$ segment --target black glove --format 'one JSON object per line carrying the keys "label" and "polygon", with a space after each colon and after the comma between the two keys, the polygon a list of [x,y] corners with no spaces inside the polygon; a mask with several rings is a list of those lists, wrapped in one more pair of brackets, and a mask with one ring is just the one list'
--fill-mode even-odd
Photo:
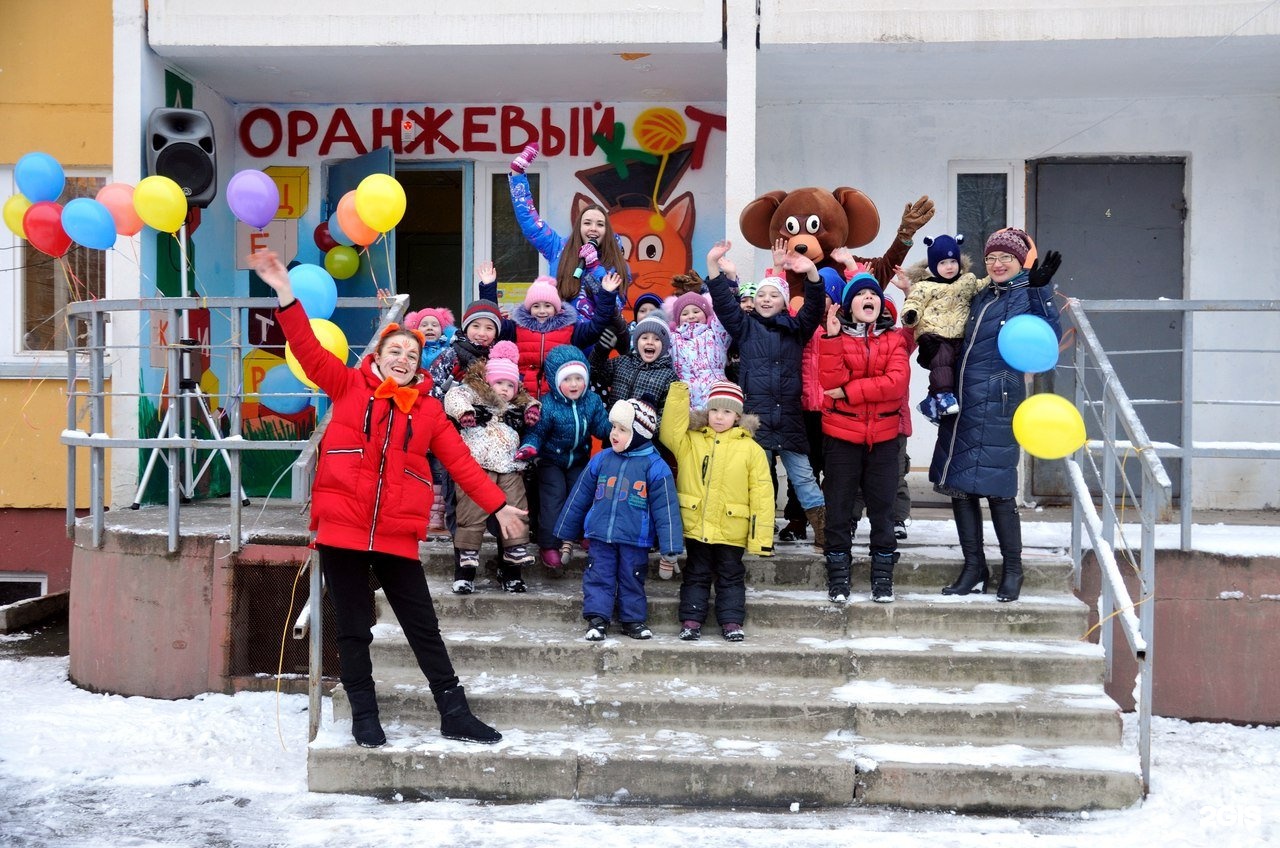
{"label": "black glove", "polygon": [[618,340],[618,335],[610,325],[600,335],[597,344],[597,349],[606,353],[614,348]]}
{"label": "black glove", "polygon": [[1061,254],[1056,251],[1048,251],[1045,256],[1043,262],[1037,259],[1029,270],[1028,275],[1028,284],[1033,287],[1041,287],[1050,283],[1061,263]]}
{"label": "black glove", "polygon": [[525,424],[524,419],[524,413],[522,409],[513,406],[509,408],[504,412],[502,417],[503,423],[519,433],[523,432]]}
{"label": "black glove", "polygon": [[482,406],[475,407],[475,426],[485,426],[491,421],[493,416],[491,410]]}

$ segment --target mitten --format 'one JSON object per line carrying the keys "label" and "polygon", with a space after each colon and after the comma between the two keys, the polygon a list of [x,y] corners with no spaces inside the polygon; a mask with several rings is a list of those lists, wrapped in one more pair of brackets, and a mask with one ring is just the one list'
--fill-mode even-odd
{"label": "mitten", "polygon": [[594,244],[589,242],[582,245],[578,252],[579,258],[583,261],[584,267],[588,270],[594,269],[600,265],[598,250]]}
{"label": "mitten", "polygon": [[474,413],[476,423],[472,426],[485,426],[492,420],[493,414],[491,410],[481,406],[476,409]]}
{"label": "mitten", "polygon": [[926,223],[933,217],[935,209],[934,204],[927,196],[923,196],[913,203],[906,204],[897,233],[898,237],[904,239],[909,239]]}
{"label": "mitten", "polygon": [[468,429],[476,426],[476,415],[474,411],[468,411],[459,416],[457,419],[459,427],[463,429]]}
{"label": "mitten", "polygon": [[537,449],[531,446],[523,446],[518,449],[514,456],[514,460],[522,462],[527,462],[537,457]]}
{"label": "mitten", "polygon": [[523,174],[527,168],[536,158],[539,152],[539,145],[536,143],[531,143],[524,148],[512,161],[510,167],[513,172]]}
{"label": "mitten", "polygon": [[1028,273],[1028,282],[1031,287],[1040,287],[1046,285],[1050,282],[1061,264],[1061,254],[1056,251],[1049,251],[1042,261],[1038,260],[1034,262]]}
{"label": "mitten", "polygon": [[532,404],[524,411],[524,419],[526,426],[532,427],[540,421],[541,415],[541,409],[539,404]]}
{"label": "mitten", "polygon": [[902,319],[904,326],[912,326],[917,322],[918,314],[916,310],[913,309],[907,310],[903,313],[903,319]]}

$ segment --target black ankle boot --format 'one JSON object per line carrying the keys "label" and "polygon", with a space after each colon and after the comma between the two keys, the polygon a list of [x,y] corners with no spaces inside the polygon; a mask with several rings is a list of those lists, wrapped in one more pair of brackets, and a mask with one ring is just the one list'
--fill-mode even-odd
{"label": "black ankle boot", "polygon": [[491,744],[501,741],[503,735],[474,716],[470,709],[462,686],[456,685],[433,696],[441,715],[441,734],[446,738],[462,741]]}
{"label": "black ankle boot", "polygon": [[847,552],[826,552],[825,557],[825,564],[827,573],[828,595],[831,601],[841,603],[848,600],[850,593],[851,554]]}
{"label": "black ankle boot", "polygon": [[807,539],[807,525],[805,519],[791,519],[779,533],[778,537],[779,541],[793,542]]}
{"label": "black ankle boot", "polygon": [[1022,547],[1020,519],[1016,503],[1013,498],[988,498],[993,524],[1001,550],[1003,566],[1001,579],[997,592],[997,600],[1001,602],[1016,601],[1019,597],[1024,578],[1021,558]]}
{"label": "black ankle boot", "polygon": [[954,582],[941,591],[946,595],[961,595],[986,592],[990,576],[983,547],[982,519],[980,502],[975,498],[952,498],[952,507],[960,546],[964,559],[964,567]]}
{"label": "black ankle boot", "polygon": [[877,603],[890,603],[894,602],[893,585],[893,573],[894,567],[900,556],[898,552],[877,551],[872,554],[871,563],[871,578],[872,600]]}
{"label": "black ankle boot", "polygon": [[360,747],[374,748],[384,746],[387,740],[379,719],[379,713],[374,688],[370,688],[354,691],[348,691],[347,695],[352,714],[352,737]]}

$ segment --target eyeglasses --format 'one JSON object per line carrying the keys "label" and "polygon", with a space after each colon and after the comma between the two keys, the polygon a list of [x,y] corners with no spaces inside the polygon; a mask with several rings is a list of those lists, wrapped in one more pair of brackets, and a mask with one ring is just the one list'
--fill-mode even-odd
{"label": "eyeglasses", "polygon": [[1017,257],[1006,253],[992,254],[985,257],[984,262],[988,266],[996,263],[1007,264],[1011,264],[1017,262]]}

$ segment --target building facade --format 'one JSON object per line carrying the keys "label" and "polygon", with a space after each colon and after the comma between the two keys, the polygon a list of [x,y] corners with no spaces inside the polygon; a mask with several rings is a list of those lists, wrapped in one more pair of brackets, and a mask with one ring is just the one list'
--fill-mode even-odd
{"label": "building facade", "polygon": [[[1273,140],[1280,129],[1280,8],[1258,0],[1191,4],[1156,0],[934,4],[828,0],[797,10],[781,0],[670,0],[621,11],[569,0],[539,4],[478,3],[462,11],[422,12],[420,4],[390,0],[358,9],[332,1],[278,4],[268,28],[256,3],[122,0],[115,4],[113,179],[134,184],[146,174],[147,117],[158,105],[194,108],[208,114],[216,132],[219,197],[203,212],[192,238],[200,294],[259,295],[239,259],[251,235],[225,206],[226,181],[242,169],[267,169],[293,191],[268,229],[301,263],[323,261],[313,235],[360,175],[393,170],[409,194],[409,214],[339,293],[364,294],[393,283],[419,306],[469,303],[475,264],[492,257],[514,292],[542,268],[514,231],[505,196],[507,163],[531,139],[545,149],[532,171],[540,210],[563,233],[578,197],[604,203],[632,246],[632,270],[639,282],[690,266],[702,271],[708,246],[727,236],[744,277],[759,277],[769,257],[740,239],[737,214],[755,196],[776,188],[856,186],[879,204],[880,233],[858,252],[873,257],[888,248],[903,204],[927,193],[938,212],[919,236],[967,231],[975,257],[983,234],[1001,225],[1021,226],[1067,257],[1058,281],[1062,295],[1083,298],[1276,298],[1280,283],[1273,272],[1245,267],[1280,222]],[[1099,320],[1104,345],[1165,350],[1120,367],[1131,397],[1154,400],[1142,413],[1153,439],[1178,440],[1178,318]],[[1223,398],[1275,398],[1275,357],[1239,351],[1268,345],[1267,316],[1223,314],[1198,321],[1196,371]],[[1280,503],[1275,472],[1264,463],[1213,459],[1197,464],[1194,499],[1198,507],[1262,508]],[[1276,423],[1266,412],[1208,405],[1196,410],[1197,439],[1266,442]],[[164,243],[148,230],[136,241],[141,263],[115,250],[109,282],[116,298],[155,294]],[[228,367],[240,368],[250,396],[278,361],[267,331],[242,327],[255,350],[242,363],[210,362],[211,386],[226,385]],[[159,374],[144,353],[121,348],[114,378],[155,393]],[[137,483],[136,457],[119,454],[113,465],[112,500],[127,503]],[[1061,480],[1030,463],[1025,491],[1030,498],[1060,496]],[[931,451],[932,429],[920,419],[909,451],[922,470]],[[153,331],[143,316],[114,322],[111,332],[146,339]],[[114,433],[136,430],[139,412],[115,405]],[[211,340],[230,332],[226,316],[211,315]],[[1053,389],[1069,394],[1070,369],[1059,369]],[[652,277],[637,266],[655,260]]]}

